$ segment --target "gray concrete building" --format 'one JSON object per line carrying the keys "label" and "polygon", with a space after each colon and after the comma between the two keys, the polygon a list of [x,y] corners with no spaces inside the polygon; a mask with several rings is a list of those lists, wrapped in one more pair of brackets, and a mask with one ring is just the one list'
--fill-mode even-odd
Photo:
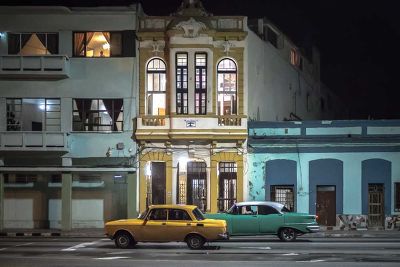
{"label": "gray concrete building", "polygon": [[0,212],[0,229],[19,228],[51,228],[69,230],[74,228],[103,227],[105,221],[113,219],[131,217],[137,213],[136,201],[137,189],[134,161],[136,147],[131,138],[133,126],[132,120],[136,112],[135,104],[137,83],[136,39],[135,34],[137,15],[140,10],[136,4],[128,7],[69,8],[65,7],[2,7],[0,11]]}

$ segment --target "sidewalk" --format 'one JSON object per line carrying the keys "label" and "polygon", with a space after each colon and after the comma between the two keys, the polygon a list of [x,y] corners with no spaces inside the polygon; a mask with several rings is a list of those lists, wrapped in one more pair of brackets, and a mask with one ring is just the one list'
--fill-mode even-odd
{"label": "sidewalk", "polygon": [[[82,238],[86,237],[95,238],[107,238],[104,233],[104,229],[75,229],[71,231],[65,231],[46,229],[7,229],[0,232],[0,238],[3,237],[61,237]],[[306,234],[305,237],[314,238],[371,238],[375,237],[388,238],[400,238],[400,232],[398,229],[392,230],[375,230],[377,229],[369,230],[327,230],[323,229],[322,231],[315,233]]]}

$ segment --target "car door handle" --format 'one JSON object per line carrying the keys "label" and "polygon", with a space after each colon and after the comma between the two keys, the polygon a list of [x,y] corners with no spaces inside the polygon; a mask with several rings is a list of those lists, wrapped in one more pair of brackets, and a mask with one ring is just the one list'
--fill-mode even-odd
{"label": "car door handle", "polygon": [[257,217],[257,215],[253,215],[252,217]]}
{"label": "car door handle", "polygon": [[166,223],[164,222],[160,225],[166,225]]}

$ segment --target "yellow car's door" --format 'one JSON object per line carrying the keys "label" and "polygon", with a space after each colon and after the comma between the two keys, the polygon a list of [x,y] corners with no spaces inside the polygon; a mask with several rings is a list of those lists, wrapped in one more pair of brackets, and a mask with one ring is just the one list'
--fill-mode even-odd
{"label": "yellow car's door", "polygon": [[168,233],[169,236],[171,241],[183,241],[188,233],[190,233],[195,225],[186,210],[180,209],[175,209],[177,208],[173,209],[169,209],[168,214],[168,219],[167,223]]}
{"label": "yellow car's door", "polygon": [[169,236],[167,228],[167,209],[161,208],[156,208],[151,210],[143,224],[141,228],[141,240],[137,241],[169,241]]}

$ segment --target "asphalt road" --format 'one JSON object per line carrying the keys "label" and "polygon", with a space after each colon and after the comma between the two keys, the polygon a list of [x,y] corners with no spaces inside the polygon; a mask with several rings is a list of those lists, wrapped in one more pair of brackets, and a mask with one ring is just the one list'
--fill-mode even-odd
{"label": "asphalt road", "polygon": [[226,242],[211,243],[203,250],[189,250],[185,243],[140,243],[133,249],[124,250],[116,248],[112,240],[95,238],[39,237],[1,237],[0,242],[0,266],[11,267],[15,266],[24,267],[40,266],[63,267],[113,266],[117,267],[124,266],[209,266],[228,267],[238,266],[242,267],[249,266],[362,266],[399,266],[400,258],[400,238],[299,238],[297,242],[284,243],[273,237],[235,238]]}

